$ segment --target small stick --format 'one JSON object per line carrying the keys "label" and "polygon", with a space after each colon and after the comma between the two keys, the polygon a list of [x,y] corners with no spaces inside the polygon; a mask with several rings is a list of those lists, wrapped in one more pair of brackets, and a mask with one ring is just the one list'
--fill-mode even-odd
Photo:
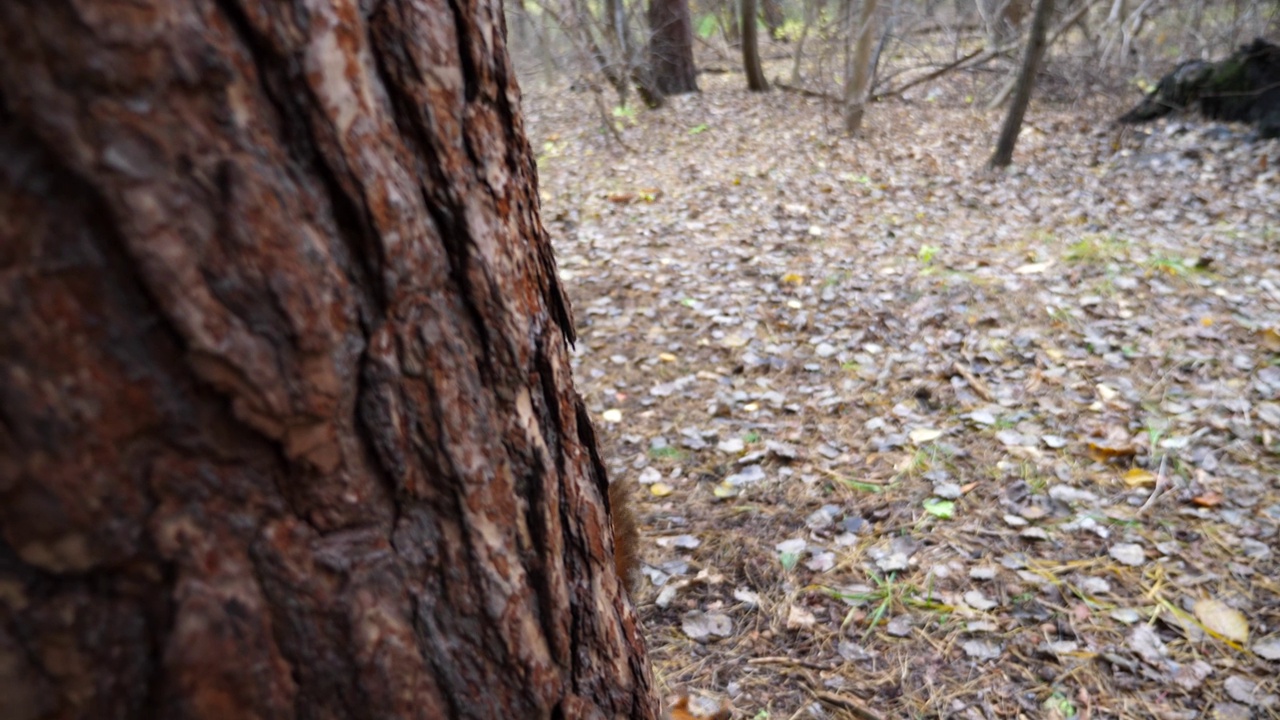
{"label": "small stick", "polygon": [[845,695],[824,691],[814,691],[815,697],[821,701],[834,705],[843,709],[862,720],[883,720],[882,716],[864,705],[860,700]]}
{"label": "small stick", "polygon": [[777,664],[822,671],[832,671],[838,668],[832,665],[793,659],[783,656],[767,656],[763,657],[751,658],[747,661],[749,665]]}
{"label": "small stick", "polygon": [[1170,483],[1166,479],[1164,470],[1167,455],[1162,455],[1155,486],[1150,496],[1136,512],[1137,517],[1143,515],[1154,503],[1157,498],[1167,487]]}
{"label": "small stick", "polygon": [[975,375],[968,368],[958,361],[953,363],[953,370],[962,377],[980,398],[989,403],[994,402],[994,397],[990,391],[980,379]]}

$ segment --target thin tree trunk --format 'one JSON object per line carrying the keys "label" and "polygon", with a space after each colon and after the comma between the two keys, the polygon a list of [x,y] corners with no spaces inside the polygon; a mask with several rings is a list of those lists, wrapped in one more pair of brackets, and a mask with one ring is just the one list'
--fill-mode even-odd
{"label": "thin tree trunk", "polygon": [[761,0],[760,5],[762,10],[761,15],[772,39],[777,40],[781,39],[780,32],[785,22],[785,16],[779,0]]}
{"label": "thin tree trunk", "polygon": [[756,4],[756,0],[741,0],[742,43],[744,67],[749,90],[759,92],[767,91],[769,87],[762,67],[758,49],[758,30]]}
{"label": "thin tree trunk", "polygon": [[991,167],[1007,167],[1011,162],[1014,149],[1031,96],[1035,81],[1043,59],[1049,22],[1053,12],[1053,0],[1037,0],[1032,21],[1032,24],[1016,86],[1013,92],[1013,98],[999,136],[995,152],[989,162]]}
{"label": "thin tree trunk", "polygon": [[614,572],[603,469],[586,409],[573,390],[567,344],[574,332],[540,214],[535,172],[496,0],[438,8],[404,0],[259,2],[159,0],[127,3],[0,2],[0,663],[0,718],[282,719],[301,718],[654,718],[658,711],[636,617]]}
{"label": "thin tree trunk", "polygon": [[741,44],[741,36],[738,18],[740,14],[740,10],[733,0],[719,0],[715,11],[721,24],[726,44],[732,47]]}
{"label": "thin tree trunk", "polygon": [[617,58],[616,62],[618,66],[617,74],[621,79],[619,84],[620,104],[625,107],[627,103],[627,92],[632,74],[632,56],[629,44],[629,32],[627,27],[625,10],[622,0],[606,0],[605,9],[608,16],[606,36],[610,43],[613,55]]}
{"label": "thin tree trunk", "polygon": [[816,0],[802,0],[804,16],[803,27],[796,47],[790,81],[792,85],[798,85],[801,80],[801,68],[804,46],[814,17],[817,13],[816,7]]}
{"label": "thin tree trunk", "polygon": [[665,96],[698,91],[692,47],[693,30],[688,0],[649,0],[648,14],[651,36],[649,44],[650,64],[652,68],[655,85]]}
{"label": "thin tree trunk", "polygon": [[874,18],[878,3],[877,0],[861,0],[860,12],[856,26],[857,30],[856,44],[852,57],[852,74],[846,77],[845,110],[845,132],[849,135],[856,134],[863,120],[868,87],[871,74],[871,61],[874,33]]}

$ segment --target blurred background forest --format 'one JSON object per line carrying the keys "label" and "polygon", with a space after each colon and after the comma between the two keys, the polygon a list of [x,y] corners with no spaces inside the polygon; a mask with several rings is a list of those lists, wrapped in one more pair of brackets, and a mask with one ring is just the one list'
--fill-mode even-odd
{"label": "blurred background forest", "polygon": [[[845,111],[846,130],[857,130],[848,108],[901,96],[933,101],[943,92],[934,81],[954,73],[963,78],[964,102],[993,108],[1007,103],[1015,82],[1022,47],[1031,30],[1036,0],[746,0],[650,0],[646,2],[621,0],[524,0],[507,5],[509,37],[526,92],[567,86],[576,91],[599,94],[599,111],[606,117],[637,104],[659,107],[666,96],[696,89],[697,74],[744,74],[743,84],[761,90],[769,80],[783,90],[824,98]],[[1257,37],[1274,37],[1280,20],[1280,3],[1269,0],[1047,0],[1047,51],[1038,91],[1057,101],[1076,101],[1102,93],[1129,100],[1135,88],[1145,92],[1180,60],[1219,58]],[[769,78],[752,79],[752,66],[767,66]]]}
{"label": "blurred background forest", "polygon": [[[1167,77],[1181,82],[1243,46],[1278,34],[1280,4],[1272,0],[813,0],[526,0],[507,4],[507,27],[538,167],[543,212],[580,331],[573,363],[613,480],[633,492],[643,532],[644,584],[636,596],[662,691],[702,690],[746,718],[1273,718],[1280,710],[1280,247],[1280,144],[1254,125],[1182,112],[1144,126],[1114,123]],[[1175,82],[1150,99],[1158,107],[1198,103]],[[1019,144],[997,172],[997,142],[1012,126]],[[1265,79],[1237,98],[1278,93]]]}

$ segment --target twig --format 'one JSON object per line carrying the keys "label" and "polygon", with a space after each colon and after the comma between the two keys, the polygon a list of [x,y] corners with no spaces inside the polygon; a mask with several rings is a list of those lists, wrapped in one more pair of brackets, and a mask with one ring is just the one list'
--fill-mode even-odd
{"label": "twig", "polygon": [[897,89],[871,96],[873,101],[879,101],[900,95],[912,87],[935,79],[955,69],[964,63],[984,53],[985,47],[974,51],[965,56],[921,77],[911,81]]}
{"label": "twig", "polygon": [[806,97],[812,97],[821,99],[836,103],[842,102],[842,99],[826,93],[805,88],[786,84],[775,78],[774,85],[783,90],[796,93]]}
{"label": "twig", "polygon": [[970,369],[958,361],[955,361],[952,367],[955,372],[960,375],[979,397],[989,403],[994,402],[994,396],[984,382],[974,375]]}
{"label": "twig", "polygon": [[[1071,27],[1081,19],[1084,15],[1098,0],[1091,0],[1079,8],[1050,33],[1045,46],[1046,51]],[[1017,82],[1017,73],[1015,72],[995,96],[986,105],[987,110],[994,109],[1004,104],[1015,89]]]}
{"label": "twig", "polygon": [[1170,482],[1166,480],[1164,469],[1167,455],[1162,455],[1160,465],[1156,479],[1156,483],[1150,496],[1144,503],[1135,513],[1136,516],[1141,516],[1149,509],[1168,486]]}
{"label": "twig", "polygon": [[723,59],[727,61],[732,61],[731,57],[726,50],[715,45],[703,38],[698,33],[694,33],[694,39],[700,42],[713,51]]}
{"label": "twig", "polygon": [[861,720],[883,720],[882,716],[869,708],[861,701],[848,696],[826,691],[814,691],[814,696],[819,700],[840,707]]}
{"label": "twig", "polygon": [[1046,45],[1046,49],[1054,44],[1059,38],[1064,33],[1079,21],[1099,0],[1090,0],[1079,8],[1070,16],[1061,23],[1050,35]]}
{"label": "twig", "polygon": [[784,656],[768,656],[764,657],[751,658],[747,661],[749,665],[763,665],[768,664],[798,667],[820,671],[833,671],[838,668],[834,665],[818,663],[795,659]]}

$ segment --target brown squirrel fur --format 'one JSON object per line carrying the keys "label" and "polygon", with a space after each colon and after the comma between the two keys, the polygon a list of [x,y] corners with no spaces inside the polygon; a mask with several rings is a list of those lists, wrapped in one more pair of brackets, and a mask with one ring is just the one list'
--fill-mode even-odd
{"label": "brown squirrel fur", "polygon": [[[612,524],[616,572],[629,595],[634,592],[638,568],[639,530],[630,495],[622,483],[610,483],[608,490],[608,503]],[[675,703],[663,711],[662,720],[729,720],[731,712],[728,706],[722,706],[711,715],[700,715],[692,713],[688,695],[678,697]]]}
{"label": "brown squirrel fur", "polygon": [[637,521],[631,505],[630,496],[622,483],[614,482],[609,485],[608,499],[613,527],[615,565],[617,574],[629,594],[635,591],[635,575],[638,570],[639,533]]}

